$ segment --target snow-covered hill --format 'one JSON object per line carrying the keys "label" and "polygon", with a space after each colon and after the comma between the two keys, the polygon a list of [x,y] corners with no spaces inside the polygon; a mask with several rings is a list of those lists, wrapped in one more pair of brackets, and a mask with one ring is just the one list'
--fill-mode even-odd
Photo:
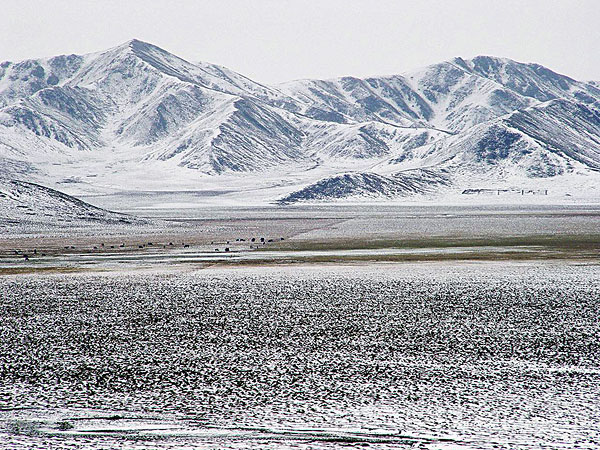
{"label": "snow-covered hill", "polygon": [[341,199],[354,199],[358,197],[365,197],[374,199],[383,198],[404,197],[414,194],[422,194],[434,191],[440,186],[449,185],[449,179],[445,171],[436,171],[424,169],[414,169],[385,176],[374,173],[348,173],[325,178],[298,191],[290,194],[280,200],[279,204],[287,204],[302,201],[327,200],[332,198]]}
{"label": "snow-covered hill", "polygon": [[88,226],[97,226],[103,229],[112,226],[141,225],[147,223],[147,221],[129,216],[115,213],[101,209],[58,191],[32,183],[13,180],[0,180],[0,232],[10,230],[12,234],[16,231],[59,229],[71,230],[75,227]]}
{"label": "snow-covered hill", "polygon": [[0,177],[26,179],[75,195],[140,190],[208,190],[226,192],[223,200],[250,203],[336,200],[340,198],[391,198],[422,193],[444,195],[473,187],[474,180],[496,186],[548,187],[554,177],[561,177],[555,192],[600,180],[600,89],[597,83],[577,81],[536,64],[524,64],[507,59],[482,56],[469,60],[458,58],[401,75],[361,78],[349,77],[327,80],[301,80],[268,87],[221,66],[189,62],[148,43],[133,40],[103,52],[0,64]]}

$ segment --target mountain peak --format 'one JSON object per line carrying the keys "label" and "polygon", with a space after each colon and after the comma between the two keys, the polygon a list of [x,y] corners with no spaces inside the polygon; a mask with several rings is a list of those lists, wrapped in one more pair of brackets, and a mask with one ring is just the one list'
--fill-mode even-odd
{"label": "mountain peak", "polygon": [[467,61],[466,61],[461,57],[456,57],[452,59],[452,63],[468,71],[470,71],[470,68]]}
{"label": "mountain peak", "polygon": [[109,71],[122,73],[132,70],[131,65],[136,65],[138,60],[161,73],[185,81],[192,81],[190,74],[197,71],[197,67],[185,60],[153,44],[139,40],[134,38],[123,43],[104,52],[98,54],[91,64],[92,70],[88,68],[88,72],[94,72],[98,74],[102,77],[106,77]]}
{"label": "mountain peak", "polygon": [[163,49],[153,44],[143,41],[136,39],[131,39],[128,43],[129,48],[136,52],[158,51],[163,53],[170,54],[170,53]]}
{"label": "mountain peak", "polygon": [[133,38],[129,40],[125,43],[131,46],[132,45],[151,45],[150,43],[140,40],[136,38]]}
{"label": "mountain peak", "polygon": [[123,49],[132,48],[138,48],[142,47],[153,46],[153,44],[134,38],[132,38],[113,48]]}
{"label": "mountain peak", "polygon": [[487,55],[478,55],[471,59],[471,62],[484,62],[490,64],[496,64],[512,63],[516,62],[506,57],[502,57]]}
{"label": "mountain peak", "polygon": [[169,55],[176,57],[165,50],[153,44],[133,38],[119,45],[108,50],[108,52],[127,53],[132,53],[138,56],[152,53],[156,53]]}
{"label": "mountain peak", "polygon": [[491,73],[499,73],[505,65],[520,64],[508,58],[485,55],[477,55],[471,59],[463,60],[465,65],[469,68],[469,70],[485,76]]}

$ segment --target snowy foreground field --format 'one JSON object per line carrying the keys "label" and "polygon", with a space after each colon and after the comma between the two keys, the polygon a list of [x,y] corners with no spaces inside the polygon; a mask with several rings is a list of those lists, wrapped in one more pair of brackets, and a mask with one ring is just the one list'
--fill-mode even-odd
{"label": "snowy foreground field", "polygon": [[127,272],[5,275],[0,278],[0,447],[15,449],[222,449],[231,448],[324,449],[346,447],[448,449],[546,449],[598,448],[600,444],[600,322],[600,267],[591,261],[463,262],[388,264],[320,265],[132,271]]}

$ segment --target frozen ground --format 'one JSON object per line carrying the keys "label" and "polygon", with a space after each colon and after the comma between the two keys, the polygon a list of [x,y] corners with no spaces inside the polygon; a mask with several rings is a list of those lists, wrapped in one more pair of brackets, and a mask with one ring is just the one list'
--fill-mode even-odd
{"label": "frozen ground", "polygon": [[214,269],[197,271],[0,276],[0,355],[0,447],[15,449],[296,448],[311,449],[368,446],[374,448],[485,449],[599,448],[600,444],[600,360],[598,312],[600,305],[600,265],[561,262],[547,263],[376,264],[364,266],[310,266]]}
{"label": "frozen ground", "polygon": [[163,210],[145,224],[122,228],[92,226],[85,228],[26,229],[9,229],[0,234],[0,273],[57,268],[114,269],[137,267],[163,267],[182,264],[203,265],[217,263],[312,262],[332,261],[466,259],[514,259],[561,258],[597,261],[600,254],[600,207],[596,205],[536,205],[528,207],[504,206],[405,206],[381,205],[321,206],[242,208],[207,208],[196,210],[180,211],[180,215],[165,216]]}

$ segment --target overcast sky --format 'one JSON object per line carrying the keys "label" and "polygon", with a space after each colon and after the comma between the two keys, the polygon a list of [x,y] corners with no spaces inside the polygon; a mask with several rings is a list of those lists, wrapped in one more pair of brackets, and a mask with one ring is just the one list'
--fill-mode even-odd
{"label": "overcast sky", "polygon": [[316,0],[312,1],[250,0],[113,1],[59,0],[0,0],[0,60],[19,60],[68,53],[87,53],[113,47],[134,37],[157,45],[191,61],[199,60],[222,64],[259,81],[270,83],[301,78],[324,78],[345,75],[373,75],[399,73],[456,56],[470,57],[481,54],[507,57],[525,62],[537,62],[578,79],[600,79],[600,0],[369,0]]}

